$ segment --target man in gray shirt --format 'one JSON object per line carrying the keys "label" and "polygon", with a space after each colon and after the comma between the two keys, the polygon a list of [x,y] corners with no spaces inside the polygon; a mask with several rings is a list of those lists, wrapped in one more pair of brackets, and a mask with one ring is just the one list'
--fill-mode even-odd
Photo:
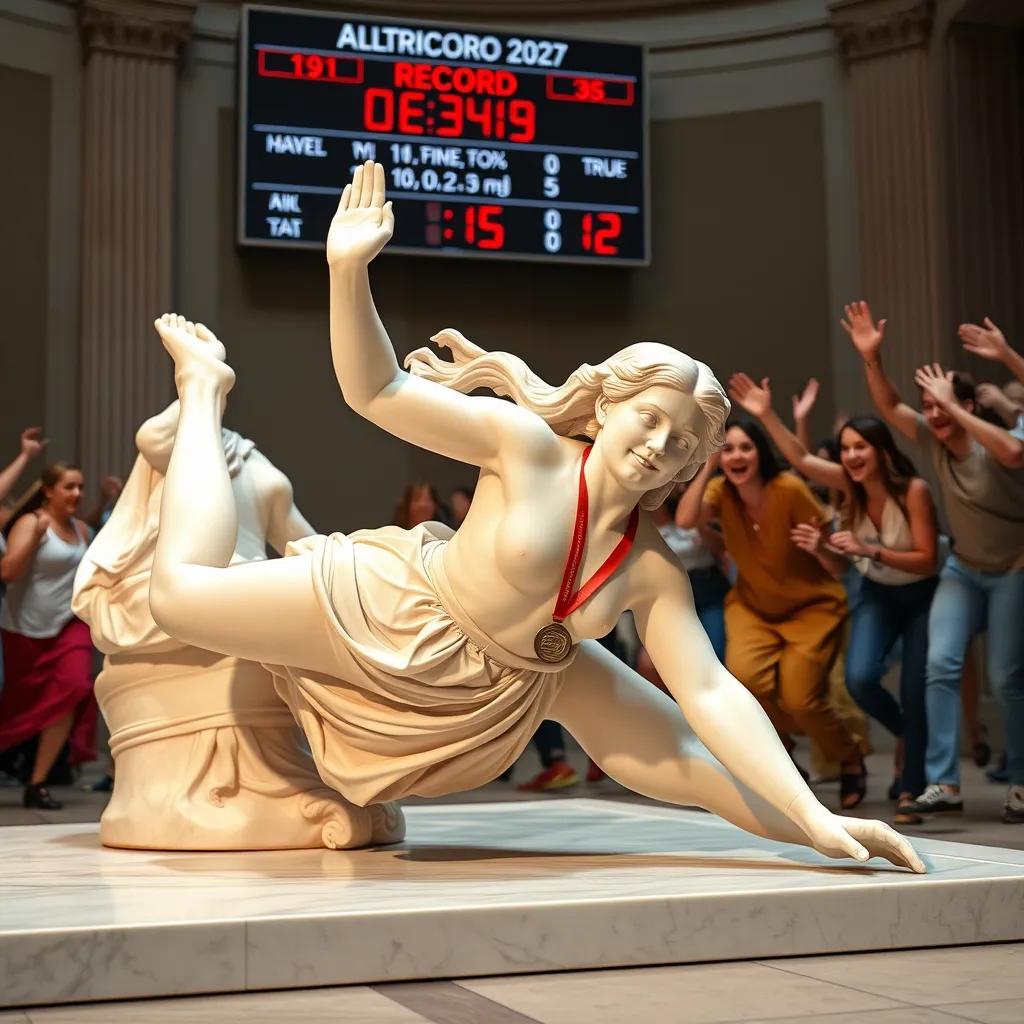
{"label": "man in gray shirt", "polygon": [[[971,636],[988,627],[988,675],[1004,714],[1010,786],[1004,810],[1004,821],[1024,824],[1024,429],[1008,431],[974,416],[974,386],[965,378],[943,372],[938,365],[922,367],[915,376],[923,397],[921,414],[905,404],[885,373],[879,358],[886,321],[874,322],[866,302],[847,305],[844,326],[864,361],[867,384],[879,412],[893,428],[920,445],[930,459],[939,484],[953,539],[953,552],[943,569],[930,613],[926,695],[929,736],[926,761],[927,788],[907,810],[921,814],[961,813],[959,756],[960,683]],[[967,343],[968,350],[1003,361],[1016,371],[1020,357],[1004,344],[998,355]]]}

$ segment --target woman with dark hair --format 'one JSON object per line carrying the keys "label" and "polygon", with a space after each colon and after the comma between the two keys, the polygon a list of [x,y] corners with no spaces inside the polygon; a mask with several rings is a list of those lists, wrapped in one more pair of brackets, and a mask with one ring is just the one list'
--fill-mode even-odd
{"label": "woman with dark hair", "polygon": [[765,434],[754,420],[741,418],[729,422],[721,455],[722,476],[711,480],[715,459],[704,466],[678,504],[676,523],[686,529],[720,519],[725,546],[738,569],[738,580],[725,600],[726,666],[756,696],[782,736],[799,730],[818,743],[828,759],[840,763],[840,800],[844,810],[858,806],[865,794],[864,767],[859,745],[828,700],[828,675],[840,649],[847,606],[844,589],[831,573],[821,546],[806,545],[804,537],[820,532],[825,513],[805,483],[792,473],[782,472]]}
{"label": "woman with dark hair", "polygon": [[395,510],[393,524],[404,529],[411,529],[427,522],[440,522],[451,526],[450,517],[446,508],[442,505],[439,493],[434,485],[426,481],[419,481],[407,486]]}
{"label": "woman with dark hair", "polygon": [[[5,529],[8,547],[0,563],[0,576],[9,584],[0,618],[6,679],[0,698],[0,751],[38,735],[38,746],[24,795],[25,808],[59,809],[61,805],[45,788],[46,777],[92,695],[92,648],[88,626],[73,616],[71,608],[73,580],[90,538],[90,529],[76,517],[83,490],[83,474],[77,466],[59,462],[44,467],[39,488],[14,514]],[[81,731],[72,745],[72,764],[94,757],[90,738]]]}
{"label": "woman with dark hair", "polygon": [[[896,445],[890,430],[880,419],[870,416],[851,417],[839,430],[840,464],[813,456],[772,410],[768,379],[756,385],[746,374],[738,374],[729,381],[732,399],[758,417],[794,467],[810,479],[841,494],[844,529],[829,536],[827,545],[854,565],[863,578],[854,608],[846,664],[846,686],[857,703],[898,739],[895,790],[898,799],[897,820],[908,823],[921,820],[906,806],[924,789],[927,734],[925,695],[929,611],[937,583],[937,531],[935,506],[926,482],[918,476],[912,462]],[[898,639],[903,644],[899,703],[882,685],[886,659]]]}

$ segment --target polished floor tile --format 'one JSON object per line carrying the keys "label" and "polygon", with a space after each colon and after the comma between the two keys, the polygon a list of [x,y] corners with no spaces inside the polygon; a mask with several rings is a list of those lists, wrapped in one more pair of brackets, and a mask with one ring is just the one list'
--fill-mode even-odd
{"label": "polished floor tile", "polygon": [[944,1004],[941,1008],[944,1012],[984,1024],[1020,1024],[1024,1019],[1024,1000],[1018,999],[986,1001]]}
{"label": "polished floor tile", "polygon": [[896,1007],[895,1001],[778,971],[756,964],[721,964],[635,970],[587,971],[564,974],[533,975],[526,978],[484,978],[459,981],[459,985],[546,1024],[591,1024],[615,1021],[642,1021],[647,1024],[716,1024],[772,1015],[796,1019],[820,1013],[824,1007],[837,1013],[859,1013]]}
{"label": "polished floor tile", "polygon": [[791,1021],[797,1021],[801,1024],[967,1024],[963,1018],[929,1007],[916,1007],[912,1006],[895,1009],[848,1013],[815,1015],[807,1017],[795,1017],[788,1015],[771,1018],[741,1019],[743,1024],[787,1024]]}
{"label": "polished floor tile", "polygon": [[934,1006],[963,1002],[965,994],[980,996],[988,1000],[1021,1000],[1018,1021],[1024,1021],[1024,942],[992,945],[892,952],[884,956],[866,954],[801,958],[797,960],[766,961],[781,970],[919,1005]]}
{"label": "polished floor tile", "polygon": [[366,987],[341,988],[239,995],[105,1003],[28,1010],[30,1024],[135,1024],[143,1021],[147,1024],[283,1024],[288,1021],[297,1024],[428,1024],[428,1019]]}

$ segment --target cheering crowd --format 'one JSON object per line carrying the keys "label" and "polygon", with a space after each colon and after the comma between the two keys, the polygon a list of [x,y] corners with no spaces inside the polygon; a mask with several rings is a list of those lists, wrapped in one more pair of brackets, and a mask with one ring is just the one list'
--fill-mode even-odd
{"label": "cheering crowd", "polygon": [[[899,824],[963,811],[960,789],[961,688],[976,637],[984,633],[987,677],[1002,713],[1008,788],[1002,819],[1024,824],[1024,417],[1024,361],[990,320],[959,329],[966,351],[1002,365],[1015,379],[1002,388],[930,365],[917,370],[920,412],[905,403],[883,369],[885,321],[875,322],[865,302],[847,305],[843,324],[863,362],[867,385],[878,414],[844,418],[833,437],[813,447],[806,426],[816,395],[814,382],[794,403],[792,430],[773,410],[770,382],[736,372],[728,382],[734,407],[723,448],[679,495],[653,514],[665,539],[688,571],[698,615],[718,656],[760,702],[789,750],[801,734],[811,741],[819,775],[829,765],[838,777],[840,806],[852,810],[866,795],[864,714],[897,738],[891,795]],[[25,784],[25,806],[59,807],[45,785],[63,748],[78,762],[90,756],[92,651],[86,626],[71,615],[71,584],[92,533],[85,519],[98,523],[117,490],[106,480],[101,503],[89,517],[79,517],[83,476],[72,464],[56,463],[44,469],[38,487],[6,515],[1,575],[7,589],[1,612],[5,682],[0,697],[0,764]],[[406,527],[447,514],[435,490],[422,483],[408,489],[395,513],[396,524]],[[527,788],[552,788],[573,783],[557,728],[538,737],[545,769]],[[0,502],[45,442],[27,430],[17,459],[0,474]],[[470,489],[453,494],[451,522],[456,527],[473,497]],[[651,661],[642,649],[634,655],[637,670],[658,685]],[[900,665],[897,693],[882,684],[895,661]],[[894,440],[895,432],[918,459],[931,484]]]}

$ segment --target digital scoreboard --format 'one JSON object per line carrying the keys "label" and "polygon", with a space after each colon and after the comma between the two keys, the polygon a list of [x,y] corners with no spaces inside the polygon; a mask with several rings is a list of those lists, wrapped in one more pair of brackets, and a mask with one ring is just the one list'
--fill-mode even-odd
{"label": "digital scoreboard", "polygon": [[649,250],[645,65],[643,47],[320,12],[248,6],[243,9],[240,62],[240,168],[238,240],[244,245],[322,248],[342,188],[358,163],[374,158],[386,168],[388,197],[394,202],[396,228],[390,251],[619,264],[646,264]]}

